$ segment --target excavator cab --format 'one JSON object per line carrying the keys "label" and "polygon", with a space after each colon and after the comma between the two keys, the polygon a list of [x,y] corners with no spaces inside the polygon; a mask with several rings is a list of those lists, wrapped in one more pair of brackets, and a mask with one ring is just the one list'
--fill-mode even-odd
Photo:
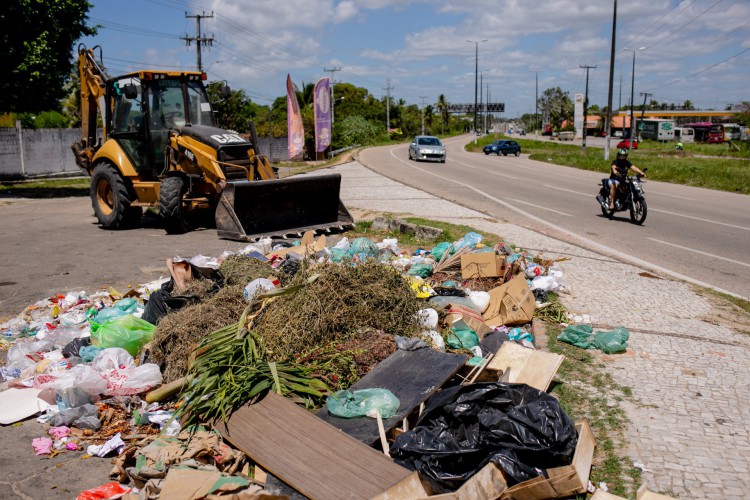
{"label": "excavator cab", "polygon": [[[206,73],[143,70],[112,78],[108,76],[92,51],[79,46],[83,139],[72,146],[79,166],[92,177],[91,196],[95,214],[105,228],[117,228],[129,224],[140,215],[142,207],[158,207],[167,232],[186,232],[190,227],[190,218],[200,210],[214,210],[219,237],[249,241],[265,236],[291,236],[309,230],[323,231],[344,229],[353,225],[353,219],[339,199],[340,177],[337,173],[279,179],[276,170],[259,150],[253,125],[248,136],[217,128],[204,83]],[[104,143],[97,139],[96,108],[103,114]]]}

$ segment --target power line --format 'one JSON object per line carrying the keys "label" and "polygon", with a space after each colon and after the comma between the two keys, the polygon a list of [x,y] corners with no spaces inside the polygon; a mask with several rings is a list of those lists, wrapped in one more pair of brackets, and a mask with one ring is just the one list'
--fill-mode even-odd
{"label": "power line", "polygon": [[710,6],[700,14],[670,33],[665,37],[650,43],[652,45],[659,44],[670,38],[677,33],[704,15],[710,10],[720,3],[723,0],[718,0]]}
{"label": "power line", "polygon": [[[633,39],[630,43],[635,44],[643,36],[647,33],[649,29],[657,23],[664,18],[670,13],[680,6],[678,2],[675,6],[668,10],[665,14],[660,17],[646,28]],[[693,0],[682,9],[676,14],[675,19],[677,17],[694,3],[697,0]],[[666,26],[668,22],[666,22],[658,27],[661,28]]]}
{"label": "power line", "polygon": [[686,76],[669,82],[661,86],[653,87],[647,90],[653,90],[662,88],[687,79],[697,75],[703,73],[720,65],[724,63],[749,51],[750,51],[750,46],[748,48],[721,61],[717,63],[705,68],[701,70]]}

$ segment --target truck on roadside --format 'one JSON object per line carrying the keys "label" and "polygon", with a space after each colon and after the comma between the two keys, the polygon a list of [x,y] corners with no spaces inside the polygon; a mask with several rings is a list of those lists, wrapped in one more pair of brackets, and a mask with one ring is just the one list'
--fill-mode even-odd
{"label": "truck on roadside", "polygon": [[661,142],[671,141],[675,139],[675,120],[659,119],[645,119],[639,121],[638,126],[641,138],[655,140]]}
{"label": "truck on roadside", "polygon": [[689,127],[676,127],[674,130],[674,141],[682,143],[695,143],[695,130]]}

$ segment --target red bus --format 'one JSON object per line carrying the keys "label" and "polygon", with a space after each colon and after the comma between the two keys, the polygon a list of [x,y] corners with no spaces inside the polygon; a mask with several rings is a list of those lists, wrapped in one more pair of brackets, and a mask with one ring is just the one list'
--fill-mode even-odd
{"label": "red bus", "polygon": [[718,143],[723,143],[725,139],[724,134],[725,136],[724,126],[718,123],[704,122],[693,123],[680,125],[682,127],[689,127],[694,129],[695,133],[695,142]]}

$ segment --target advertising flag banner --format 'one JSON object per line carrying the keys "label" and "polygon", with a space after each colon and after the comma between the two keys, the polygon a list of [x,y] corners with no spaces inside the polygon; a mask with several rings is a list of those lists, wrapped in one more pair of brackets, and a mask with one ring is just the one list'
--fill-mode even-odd
{"label": "advertising flag banner", "polygon": [[304,132],[301,114],[297,97],[289,74],[287,77],[287,114],[288,136],[288,149],[289,159],[295,158],[301,155],[304,149]]}
{"label": "advertising flag banner", "polygon": [[330,86],[330,81],[327,77],[319,80],[316,84],[314,90],[314,115],[316,146],[316,152],[323,152],[331,143],[331,109]]}

